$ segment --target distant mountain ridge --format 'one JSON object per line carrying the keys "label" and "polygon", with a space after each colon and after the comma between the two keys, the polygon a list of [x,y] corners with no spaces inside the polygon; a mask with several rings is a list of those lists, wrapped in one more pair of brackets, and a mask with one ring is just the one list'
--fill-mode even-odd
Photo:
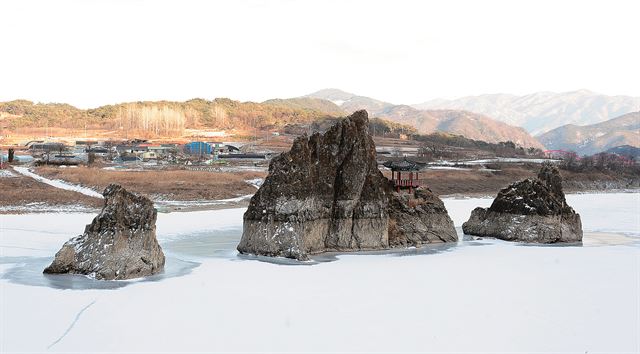
{"label": "distant mountain ridge", "polygon": [[369,114],[376,114],[387,108],[394,106],[393,104],[368,97],[354,94],[337,89],[324,89],[308,95],[304,97],[310,97],[318,99],[328,100],[337,105],[345,111],[351,113],[357,110],[363,109],[367,110]]}
{"label": "distant mountain ridge", "polygon": [[503,122],[513,125],[522,127],[534,135],[539,135],[550,130],[567,124],[586,125],[598,123],[631,112],[640,110],[640,97],[620,96],[610,96],[592,92],[588,90],[578,90],[569,92],[558,93],[550,92],[539,92],[522,96],[506,94],[490,94],[475,96],[469,96],[451,100],[436,99],[413,105],[416,109],[459,109],[487,115]]}
{"label": "distant mountain ridge", "polygon": [[610,120],[596,124],[584,126],[578,126],[571,124],[560,127],[552,130],[539,136],[539,140],[549,149],[569,150],[574,151],[580,155],[589,155],[625,145],[636,147],[640,147],[640,112],[632,112]]}
{"label": "distant mountain ridge", "polygon": [[623,146],[618,146],[607,150],[604,152],[608,153],[612,153],[615,154],[629,158],[637,159],[640,158],[640,148],[628,145],[621,145]]}
{"label": "distant mountain ridge", "polygon": [[334,103],[349,114],[360,109],[366,109],[370,115],[399,123],[411,125],[421,133],[428,134],[438,131],[464,136],[471,139],[495,143],[509,140],[524,147],[544,148],[542,144],[523,129],[504,123],[483,115],[462,110],[420,110],[408,105],[397,105],[371,98],[350,93],[336,89],[324,89],[305,96],[313,98],[328,100]]}

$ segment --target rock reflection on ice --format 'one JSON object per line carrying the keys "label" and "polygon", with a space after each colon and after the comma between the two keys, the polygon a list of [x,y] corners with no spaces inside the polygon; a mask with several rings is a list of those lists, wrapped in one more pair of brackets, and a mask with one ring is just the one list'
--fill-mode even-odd
{"label": "rock reflection on ice", "polygon": [[434,254],[451,251],[458,247],[463,245],[459,243],[436,243],[423,245],[419,247],[399,248],[394,248],[381,250],[342,252],[325,252],[320,254],[310,255],[310,260],[306,261],[301,261],[294,259],[279,257],[273,257],[250,255],[244,255],[238,254],[237,259],[244,260],[257,261],[279,265],[309,266],[324,263],[338,261],[341,257],[358,256],[386,256],[401,257]]}
{"label": "rock reflection on ice", "polygon": [[305,261],[301,261],[294,259],[282,257],[271,257],[258,255],[244,254],[237,254],[236,260],[241,261],[256,261],[275,265],[290,266],[311,266],[319,263],[314,260]]}
{"label": "rock reflection on ice", "polygon": [[48,257],[13,257],[10,259],[6,259],[1,262],[11,266],[5,270],[0,279],[23,285],[48,287],[58,289],[84,290],[89,289],[117,289],[134,283],[159,281],[168,278],[182,276],[190,273],[199,263],[179,259],[171,257],[166,258],[165,268],[163,272],[152,276],[138,279],[124,280],[97,280],[83,275],[71,274],[43,274],[42,270],[51,263],[52,258]]}

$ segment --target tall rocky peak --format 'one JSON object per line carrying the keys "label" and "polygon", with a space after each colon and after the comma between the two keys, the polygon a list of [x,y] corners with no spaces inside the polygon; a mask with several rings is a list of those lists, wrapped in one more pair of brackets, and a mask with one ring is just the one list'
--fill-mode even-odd
{"label": "tall rocky peak", "polygon": [[557,167],[550,163],[546,161],[543,165],[537,175],[538,180],[542,182],[553,196],[560,201],[566,206],[566,201],[565,196],[562,189],[562,178],[560,173]]}
{"label": "tall rocky peak", "polygon": [[290,151],[282,154],[271,161],[269,168],[269,175],[255,197],[251,200],[251,204],[265,204],[268,210],[277,206],[269,202],[275,197],[281,198],[286,196],[301,195],[317,195],[324,200],[332,200],[338,197],[345,199],[355,198],[361,191],[367,177],[372,178],[382,177],[377,170],[375,158],[375,145],[368,131],[368,119],[366,111],[358,111],[348,118],[340,121],[323,134],[315,133],[309,137],[305,135],[298,137],[294,142]]}
{"label": "tall rocky peak", "polygon": [[165,258],[156,238],[156,225],[157,214],[152,201],[147,198],[129,192],[119,185],[111,184],[104,190],[105,204],[101,211],[85,229],[84,233],[67,241],[56,255],[51,265],[44,270],[45,273],[64,273],[83,274],[93,276],[98,279],[110,280],[115,279],[126,279],[152,275],[163,270]]}
{"label": "tall rocky peak", "polygon": [[[303,135],[295,140],[290,150],[271,160],[268,177],[252,199],[245,215],[243,236],[237,250],[243,253],[306,259],[309,254],[332,250],[339,251],[379,249],[389,248],[389,235],[390,199],[395,197],[389,182],[377,168],[375,145],[368,129],[368,112],[361,110],[338,122],[323,134],[317,133],[310,136]],[[451,223],[448,240],[456,234]]]}
{"label": "tall rocky peak", "polygon": [[567,203],[562,188],[562,180],[559,170],[551,164],[544,164],[535,179],[527,179],[515,183],[501,190],[488,209],[482,208],[474,209],[469,220],[463,224],[463,231],[468,234],[493,237],[509,240],[546,243],[561,242],[573,242],[582,240],[582,230],[580,216]]}

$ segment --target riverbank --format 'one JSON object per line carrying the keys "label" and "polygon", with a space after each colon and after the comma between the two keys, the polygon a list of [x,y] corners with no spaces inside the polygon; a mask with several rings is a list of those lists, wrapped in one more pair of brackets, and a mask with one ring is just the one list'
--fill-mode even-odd
{"label": "riverbank", "polygon": [[71,167],[48,167],[32,168],[25,166],[5,169],[0,173],[0,189],[4,191],[0,196],[0,214],[12,214],[73,211],[97,211],[103,204],[101,193],[110,183],[119,183],[129,190],[146,196],[153,200],[160,212],[206,210],[246,206],[250,198],[262,181],[263,172],[242,170],[236,171],[219,171],[215,170],[193,171],[189,170],[149,171],[123,171],[105,170],[101,168]]}
{"label": "riverbank", "polygon": [[[489,195],[494,196],[503,188],[517,181],[536,176],[540,168],[540,164],[524,164],[494,163],[486,166],[471,166],[443,169],[428,169],[421,172],[425,185],[437,194],[443,196],[485,196]],[[602,192],[612,192],[629,190],[634,191],[640,190],[640,175],[621,174],[614,171],[606,171],[576,172],[561,170],[563,178],[563,190],[567,193]]]}
{"label": "riverbank", "polygon": [[[146,196],[153,200],[161,212],[207,210],[246,206],[251,196],[268,173],[262,168],[251,169],[245,166],[216,166],[199,169],[141,169],[122,170],[100,167],[39,167],[35,168],[19,167],[23,174],[8,168],[0,176],[0,188],[4,191],[0,196],[0,214],[73,210],[80,211],[97,210],[102,204],[99,194],[109,183],[119,183],[129,190]],[[421,172],[422,184],[441,196],[457,198],[495,196],[499,190],[516,181],[535,176],[540,164],[494,164],[489,169],[484,166],[450,167],[445,169],[440,166],[431,167]],[[632,177],[610,173],[578,173],[563,170],[564,188],[567,193],[608,193],[640,191],[640,176]],[[390,176],[390,172],[385,170],[385,174]]]}

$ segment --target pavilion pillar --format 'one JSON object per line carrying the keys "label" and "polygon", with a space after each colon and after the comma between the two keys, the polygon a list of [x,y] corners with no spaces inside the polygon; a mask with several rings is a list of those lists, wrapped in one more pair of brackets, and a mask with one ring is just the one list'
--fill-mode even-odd
{"label": "pavilion pillar", "polygon": [[414,193],[412,192],[413,184],[413,171],[410,171],[409,174],[409,190],[410,194]]}

